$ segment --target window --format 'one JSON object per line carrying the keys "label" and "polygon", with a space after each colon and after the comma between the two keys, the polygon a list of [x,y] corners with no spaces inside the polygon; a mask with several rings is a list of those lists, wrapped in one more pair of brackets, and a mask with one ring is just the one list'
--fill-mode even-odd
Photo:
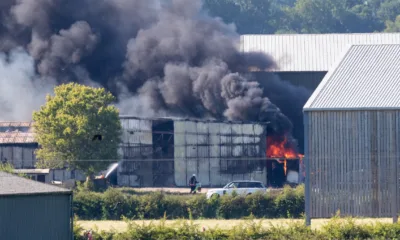
{"label": "window", "polygon": [[264,188],[264,186],[259,182],[249,182],[248,184],[248,188]]}

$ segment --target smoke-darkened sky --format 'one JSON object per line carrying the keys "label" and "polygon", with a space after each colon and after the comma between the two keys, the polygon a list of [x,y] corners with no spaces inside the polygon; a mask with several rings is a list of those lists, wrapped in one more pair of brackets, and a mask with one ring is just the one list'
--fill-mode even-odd
{"label": "smoke-darkened sky", "polygon": [[[226,24],[220,19],[211,17],[204,11],[200,0],[0,0],[0,120],[30,120],[32,111],[44,103],[44,97],[57,84],[73,81],[85,84],[105,87],[117,96],[121,113],[140,116],[174,116],[252,121],[270,121],[275,133],[291,132],[294,119],[290,119],[280,111],[280,107],[301,106],[305,101],[304,96],[295,93],[303,90],[279,81],[271,80],[270,85],[264,85],[270,79],[252,80],[239,73],[246,72],[249,67],[267,69],[276,66],[271,57],[260,53],[240,53],[237,48],[239,37],[233,24]],[[266,91],[265,87],[273,89],[272,94],[280,97],[278,106],[268,96],[272,91]],[[297,108],[293,110],[301,113],[301,107]]]}

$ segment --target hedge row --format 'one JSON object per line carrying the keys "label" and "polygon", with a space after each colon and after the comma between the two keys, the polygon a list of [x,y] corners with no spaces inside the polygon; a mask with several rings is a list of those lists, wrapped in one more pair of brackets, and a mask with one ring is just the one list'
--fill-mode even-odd
{"label": "hedge row", "polygon": [[197,219],[202,218],[212,218],[237,219],[253,215],[258,218],[284,218],[291,217],[296,218],[301,217],[304,210],[304,189],[302,185],[294,189],[287,187],[279,194],[274,195],[270,194],[254,194],[247,196],[225,196],[218,198],[214,198],[207,200],[204,194],[184,196],[167,195],[159,192],[143,195],[134,195],[126,194],[117,189],[112,188],[103,193],[99,193],[87,191],[80,191],[74,194],[74,212],[79,219],[88,220],[118,220],[124,217],[131,219],[160,219],[166,214],[167,219],[180,219],[182,218],[189,219],[189,210],[193,218]]}
{"label": "hedge row", "polygon": [[[317,230],[313,230],[303,224],[297,223],[290,224],[286,227],[278,226],[270,226],[266,228],[262,226],[262,223],[253,221],[235,227],[231,229],[223,229],[219,228],[209,229],[203,229],[196,224],[184,222],[177,226],[167,226],[163,220],[158,224],[152,224],[148,225],[142,224],[129,223],[126,232],[93,232],[93,239],[122,240],[130,239],[133,240],[138,239],[142,240],[153,239],[216,239],[220,240],[227,239],[306,239],[310,240],[315,239],[397,239],[400,235],[400,224],[387,224],[380,223],[364,225],[357,225],[351,218],[345,221],[335,218]],[[76,240],[85,239],[83,231],[79,226],[75,226],[74,231]]]}

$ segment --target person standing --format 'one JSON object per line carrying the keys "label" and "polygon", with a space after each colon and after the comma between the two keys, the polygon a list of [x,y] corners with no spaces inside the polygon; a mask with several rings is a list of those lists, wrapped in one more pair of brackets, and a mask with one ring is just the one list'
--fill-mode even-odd
{"label": "person standing", "polygon": [[189,185],[191,190],[190,189],[190,194],[193,193],[194,193],[195,188],[196,190],[196,185],[197,181],[196,176],[197,175],[193,174],[189,181]]}

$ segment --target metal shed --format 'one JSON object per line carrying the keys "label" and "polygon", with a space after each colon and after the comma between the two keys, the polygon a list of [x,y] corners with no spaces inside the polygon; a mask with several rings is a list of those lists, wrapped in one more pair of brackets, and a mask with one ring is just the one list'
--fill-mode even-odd
{"label": "metal shed", "polygon": [[400,199],[398,188],[399,184],[400,132],[400,55],[400,44],[381,44],[377,45],[354,45],[348,48],[330,70],[304,107],[305,151],[306,173],[306,213],[308,225],[311,218],[325,218],[330,217],[338,211],[343,215],[370,217],[392,217],[397,222],[398,206]]}
{"label": "metal shed", "polygon": [[265,183],[267,178],[265,169],[266,151],[266,127],[259,123],[250,123],[206,121],[171,118],[143,119],[130,116],[120,116],[121,123],[124,130],[122,140],[122,152],[123,160],[118,169],[118,185],[125,186],[186,186],[192,174],[196,173],[203,186],[218,186],[223,185],[232,180],[250,179],[259,180]]}
{"label": "metal shed", "polygon": [[4,163],[8,163],[12,164],[16,168],[33,168],[36,162],[36,158],[34,153],[38,146],[37,142],[34,139],[34,135],[32,129],[32,122],[0,122],[0,162]]}
{"label": "metal shed", "polygon": [[23,178],[8,173],[0,172],[0,233],[1,239],[13,239],[17,240],[28,239],[52,239],[69,240],[73,239],[72,232],[72,222],[73,218],[72,211],[72,192],[68,190]]}

